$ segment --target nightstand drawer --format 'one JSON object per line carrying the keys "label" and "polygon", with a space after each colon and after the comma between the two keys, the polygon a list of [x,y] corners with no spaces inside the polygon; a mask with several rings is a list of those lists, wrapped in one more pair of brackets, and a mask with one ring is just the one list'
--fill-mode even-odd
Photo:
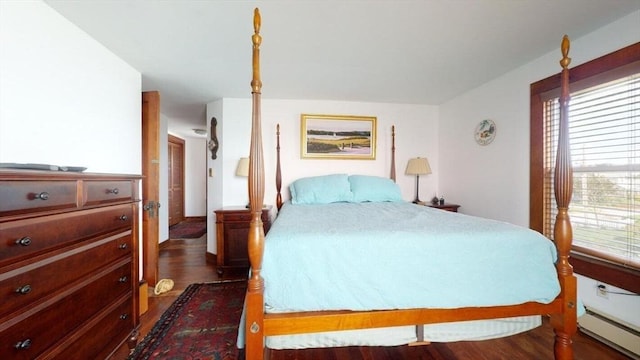
{"label": "nightstand drawer", "polygon": [[228,212],[219,213],[221,212],[215,212],[219,215],[217,215],[220,220],[224,220],[224,222],[249,222],[251,219],[251,214],[248,210],[246,211],[240,210],[241,211]]}
{"label": "nightstand drawer", "polygon": [[[252,215],[248,209],[244,210],[240,209],[238,210],[216,210],[216,221],[231,222],[236,222],[247,223],[251,221]],[[261,219],[264,223],[269,220],[269,212],[267,208],[262,211]]]}

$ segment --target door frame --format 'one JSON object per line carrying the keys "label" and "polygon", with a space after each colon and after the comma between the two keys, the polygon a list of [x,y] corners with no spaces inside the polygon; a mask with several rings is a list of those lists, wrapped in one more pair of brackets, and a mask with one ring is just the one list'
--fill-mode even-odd
{"label": "door frame", "polygon": [[142,92],[142,112],[141,116],[142,130],[142,210],[142,277],[150,286],[155,287],[158,280],[159,228],[159,219],[158,214],[160,206],[159,201],[160,135],[160,95],[158,91]]}

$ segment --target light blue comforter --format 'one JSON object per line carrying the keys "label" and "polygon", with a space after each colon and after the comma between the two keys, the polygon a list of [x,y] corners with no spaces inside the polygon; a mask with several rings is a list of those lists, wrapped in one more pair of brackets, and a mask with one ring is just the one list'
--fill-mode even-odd
{"label": "light blue comforter", "polygon": [[560,289],[555,268],[556,250],[552,242],[537,232],[507,223],[464,215],[401,202],[379,203],[335,203],[323,205],[284,205],[266,237],[262,275],[265,280],[265,300],[267,312],[327,310],[356,310],[430,308],[448,308],[518,304],[530,301],[549,303],[559,294]]}

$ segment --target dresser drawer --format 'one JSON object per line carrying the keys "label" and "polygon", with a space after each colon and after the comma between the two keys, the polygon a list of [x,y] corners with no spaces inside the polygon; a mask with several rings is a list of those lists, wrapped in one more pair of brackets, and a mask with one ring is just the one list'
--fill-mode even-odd
{"label": "dresser drawer", "polygon": [[25,313],[14,318],[10,325],[6,328],[6,323],[0,323],[0,358],[7,359],[33,359],[71,333],[120,297],[127,293],[132,291],[132,283],[130,279],[126,281],[119,281],[124,276],[131,276],[131,261],[99,274],[87,280],[88,284],[60,298],[48,306],[41,309],[37,306]]}
{"label": "dresser drawer", "polygon": [[119,300],[101,313],[89,327],[83,328],[81,336],[76,342],[69,344],[60,352],[55,354],[55,358],[69,360],[105,359],[131,334],[134,329],[134,317],[132,303],[132,297],[128,296]]}
{"label": "dresser drawer", "polygon": [[0,267],[38,254],[68,245],[93,237],[132,228],[133,219],[133,208],[129,205],[115,206],[74,212],[67,214],[45,216],[34,219],[19,220],[0,224]]}
{"label": "dresser drawer", "polygon": [[116,202],[122,202],[133,201],[133,186],[134,182],[125,180],[121,181],[92,181],[88,180],[83,182],[84,190],[84,206],[90,206],[102,204],[106,204]]}
{"label": "dresser drawer", "polygon": [[53,181],[49,182],[31,181],[0,181],[0,215],[2,216],[59,209],[72,209],[77,207],[77,181]]}
{"label": "dresser drawer", "polygon": [[0,296],[3,300],[0,304],[0,318],[18,310],[31,307],[33,303],[45,301],[57,291],[99,269],[105,267],[123,257],[130,258],[132,250],[131,233],[128,229],[124,234],[111,236],[55,256],[6,273],[0,273]]}

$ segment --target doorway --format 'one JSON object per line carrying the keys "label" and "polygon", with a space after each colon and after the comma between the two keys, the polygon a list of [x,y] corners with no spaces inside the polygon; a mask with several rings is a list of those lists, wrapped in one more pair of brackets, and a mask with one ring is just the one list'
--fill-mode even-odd
{"label": "doorway", "polygon": [[185,173],[184,171],[185,141],[169,134],[168,139],[168,196],[169,208],[168,217],[169,226],[177,224],[184,220],[184,198],[185,194],[184,183]]}

